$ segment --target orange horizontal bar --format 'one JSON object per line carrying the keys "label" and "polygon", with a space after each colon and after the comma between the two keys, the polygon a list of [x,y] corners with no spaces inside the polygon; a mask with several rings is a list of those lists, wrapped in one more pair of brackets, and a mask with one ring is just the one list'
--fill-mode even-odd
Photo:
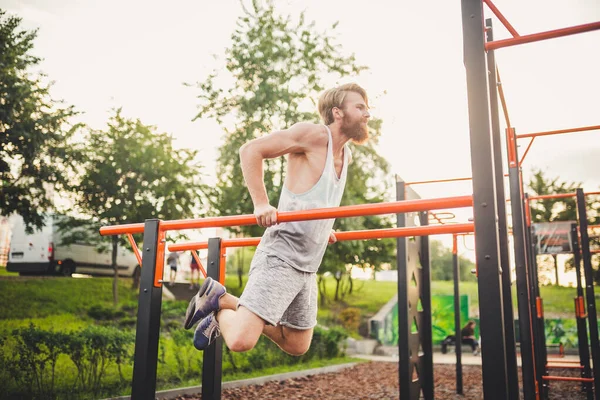
{"label": "orange horizontal bar", "polygon": [[544,136],[560,134],[569,133],[581,132],[595,130],[600,130],[600,125],[596,125],[594,126],[588,126],[573,128],[557,130],[541,132],[530,133],[520,134],[516,135],[517,139],[526,138],[532,138],[540,136]]}
{"label": "orange horizontal bar", "polygon": [[[553,194],[543,195],[529,196],[529,200],[535,200],[552,199],[559,198],[576,197],[576,193],[574,192],[570,192],[572,193],[567,193]],[[591,195],[600,195],[600,192],[588,192],[583,194],[586,196]]]}
{"label": "orange horizontal bar", "polygon": [[490,50],[522,44],[545,40],[555,38],[567,36],[575,34],[587,32],[600,29],[600,22],[594,22],[592,23],[584,24],[576,26],[564,28],[548,31],[506,39],[489,42],[485,44],[485,49],[489,51]]}
{"label": "orange horizontal bar", "polygon": [[568,363],[573,363],[580,364],[580,361],[570,360],[565,360],[561,358],[552,357],[548,357],[549,362],[554,362],[551,360],[556,360],[555,362],[563,364]]}
{"label": "orange horizontal bar", "polygon": [[465,181],[472,180],[472,177],[464,177],[460,178],[441,179],[433,180],[419,181],[409,182],[405,182],[406,186],[423,184],[438,183],[452,182],[461,181]]}
{"label": "orange horizontal bar", "polygon": [[548,369],[583,369],[584,367],[580,365],[553,365],[547,364],[546,367]]}
{"label": "orange horizontal bar", "polygon": [[[284,212],[278,213],[278,222],[286,222],[351,217],[423,211],[446,208],[470,207],[473,203],[472,196],[463,196],[442,198],[410,200],[382,203],[376,203],[297,211]],[[166,221],[161,222],[160,231],[206,228],[211,227],[224,227],[250,225],[256,224],[256,217],[252,215],[240,215],[238,216],[212,217],[200,219],[189,219]],[[114,235],[132,233],[143,233],[144,223],[129,224],[109,226],[100,228],[100,235]]]}
{"label": "orange horizontal bar", "polygon": [[595,380],[592,378],[588,378],[572,377],[552,376],[543,376],[542,379],[548,381],[552,380],[557,381],[566,381],[585,382],[592,382]]}
{"label": "orange horizontal bar", "polygon": [[[474,232],[474,223],[464,223],[462,224],[451,224],[435,226],[404,227],[396,228],[365,230],[339,232],[335,232],[337,241],[360,240],[400,237],[436,235],[441,234],[450,234],[470,232]],[[221,242],[222,247],[236,247],[257,246],[260,242],[260,238],[256,237],[254,238],[243,238],[223,239]],[[204,249],[208,247],[208,242],[187,242],[189,243],[172,244],[168,245],[169,251],[182,251]]]}

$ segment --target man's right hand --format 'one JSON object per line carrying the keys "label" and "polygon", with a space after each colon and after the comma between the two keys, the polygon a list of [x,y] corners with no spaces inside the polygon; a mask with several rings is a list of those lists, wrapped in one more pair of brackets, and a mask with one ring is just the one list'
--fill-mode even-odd
{"label": "man's right hand", "polygon": [[254,211],[254,214],[257,220],[257,224],[262,227],[269,227],[277,223],[277,209],[269,204],[264,204],[266,205],[257,206]]}

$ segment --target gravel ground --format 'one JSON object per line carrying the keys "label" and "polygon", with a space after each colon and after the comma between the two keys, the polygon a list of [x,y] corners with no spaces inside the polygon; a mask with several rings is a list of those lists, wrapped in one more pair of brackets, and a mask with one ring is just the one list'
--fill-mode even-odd
{"label": "gravel ground", "polygon": [[[318,375],[232,389],[222,390],[222,400],[241,400],[252,399],[271,400],[288,399],[292,400],[325,399],[338,400],[354,399],[358,400],[377,399],[398,399],[398,368],[396,363],[386,362],[365,362],[340,372]],[[463,366],[463,379],[464,395],[456,395],[455,390],[455,366],[435,364],[435,400],[469,400],[482,399],[481,366]],[[572,382],[552,382],[549,399],[585,399],[586,397],[579,390],[580,384]],[[176,397],[175,400],[201,400],[201,394]]]}

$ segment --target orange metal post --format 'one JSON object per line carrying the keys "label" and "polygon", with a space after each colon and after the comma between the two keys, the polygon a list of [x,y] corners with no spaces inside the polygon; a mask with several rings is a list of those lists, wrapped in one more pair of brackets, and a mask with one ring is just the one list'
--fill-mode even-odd
{"label": "orange metal post", "polygon": [[487,51],[505,47],[534,42],[544,40],[566,36],[600,29],[600,22],[596,22],[565,28],[548,31],[506,39],[489,42],[485,44],[485,48]]}
{"label": "orange metal post", "polygon": [[161,287],[163,281],[165,258],[165,251],[166,233],[160,229],[162,222],[159,222],[158,243],[156,259],[156,264],[154,282],[154,287]]}
{"label": "orange metal post", "polygon": [[513,168],[517,166],[516,151],[516,147],[515,143],[516,139],[515,135],[514,128],[510,127],[506,129],[506,130],[508,145],[508,149],[509,167]]}
{"label": "orange metal post", "polygon": [[537,298],[536,296],[537,316],[539,318],[543,318],[544,313],[543,312],[543,303],[542,298],[538,296]]}
{"label": "orange metal post", "polygon": [[452,252],[455,256],[457,253],[457,234],[453,234],[453,248]]}

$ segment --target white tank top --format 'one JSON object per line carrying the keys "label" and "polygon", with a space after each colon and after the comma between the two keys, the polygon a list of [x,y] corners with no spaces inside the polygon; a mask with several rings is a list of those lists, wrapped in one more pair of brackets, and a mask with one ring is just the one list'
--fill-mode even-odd
{"label": "white tank top", "polygon": [[[257,249],[281,259],[300,271],[313,273],[317,272],[328,244],[329,236],[335,220],[328,219],[282,223],[267,228]],[[332,145],[332,133],[326,125],[329,136],[326,161],[320,178],[316,184],[306,192],[299,194],[293,193],[283,186],[278,207],[279,212],[331,207],[339,207],[345,187],[350,151],[348,144],[344,145],[343,166],[339,179],[335,169]]]}

